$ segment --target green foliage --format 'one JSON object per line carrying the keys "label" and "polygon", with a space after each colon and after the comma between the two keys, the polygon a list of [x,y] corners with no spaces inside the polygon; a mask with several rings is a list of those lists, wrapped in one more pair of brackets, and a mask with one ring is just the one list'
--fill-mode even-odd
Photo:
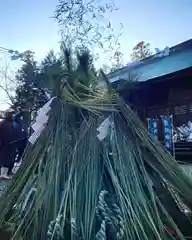
{"label": "green foliage", "polygon": [[17,84],[16,94],[15,105],[18,106],[23,107],[30,102],[31,102],[31,98],[32,92],[31,86],[35,84],[37,76],[37,64],[35,60],[34,59],[34,55],[32,52],[28,51],[27,51],[23,57],[22,59],[24,62],[24,63],[18,71],[15,77]]}
{"label": "green foliage", "polygon": [[139,42],[133,49],[133,53],[131,55],[132,60],[143,60],[143,59],[148,57],[152,55],[152,52],[150,48],[150,44],[148,43],[146,43],[143,41]]}
{"label": "green foliage", "polygon": [[50,51],[47,55],[42,62],[40,67],[41,71],[41,79],[40,86],[44,88],[49,88],[47,89],[53,90],[54,86],[55,83],[56,85],[56,81],[59,81],[59,77],[60,78],[63,71],[62,60],[57,57],[53,51]]}
{"label": "green foliage", "polygon": [[92,89],[97,87],[98,81],[97,73],[93,65],[93,60],[91,54],[87,48],[81,49],[75,56],[72,52],[71,49],[62,44],[60,54],[59,56],[55,55],[53,51],[50,51],[45,58],[38,67],[34,59],[34,55],[30,52],[27,52],[23,59],[24,63],[21,68],[18,72],[16,76],[17,84],[16,95],[14,105],[15,107],[19,107],[29,111],[24,113],[24,120],[29,127],[31,119],[31,111],[35,110],[42,105],[38,102],[40,102],[44,99],[39,91],[34,91],[34,87],[48,89],[52,94],[52,96],[58,96],[62,93],[65,83],[68,83],[69,85],[77,95],[77,96],[85,99],[90,92],[90,88]]}
{"label": "green foliage", "polygon": [[53,94],[58,96],[58,91],[60,91],[66,81],[71,88],[75,91],[77,95],[82,97],[83,94],[89,94],[89,91],[85,90],[91,88],[95,86],[97,81],[97,73],[93,65],[93,60],[89,50],[85,48],[79,51],[78,51],[76,55],[73,54],[71,49],[67,47],[63,45],[61,47],[61,52],[59,57],[56,57],[52,51],[46,57],[42,63],[42,73],[44,78],[43,81],[43,86],[53,91],[57,91]]}
{"label": "green foliage", "polygon": [[33,84],[35,80],[37,68],[37,64],[35,60],[34,59],[34,53],[30,51],[25,52],[25,55],[23,55],[22,60],[24,63],[21,68],[22,69],[19,69],[16,75],[16,79],[19,84],[26,84],[27,86]]}
{"label": "green foliage", "polygon": [[24,121],[27,129],[30,124],[31,120],[31,111],[34,106],[34,100],[36,96],[35,92],[33,91],[33,87],[37,84],[38,74],[38,70],[36,61],[34,59],[34,53],[30,51],[26,51],[22,56],[22,60],[24,63],[18,71],[15,77],[16,83],[17,84],[16,93],[13,105],[22,109],[25,109],[25,113],[23,113]]}

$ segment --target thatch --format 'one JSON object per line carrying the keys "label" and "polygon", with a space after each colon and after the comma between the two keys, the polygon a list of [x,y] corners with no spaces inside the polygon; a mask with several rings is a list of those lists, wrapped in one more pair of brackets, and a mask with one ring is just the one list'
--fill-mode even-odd
{"label": "thatch", "polygon": [[[49,239],[125,239],[134,240],[139,239],[143,240],[152,239],[176,239],[173,235],[166,230],[165,225],[174,230],[181,240],[186,238],[176,222],[171,216],[166,206],[162,204],[161,198],[158,194],[158,189],[165,189],[174,204],[167,183],[182,200],[191,208],[192,200],[192,182],[182,171],[174,159],[158,142],[148,135],[147,131],[135,113],[116,95],[112,96],[108,101],[99,99],[82,102],[75,98],[65,101],[57,98],[53,100],[48,124],[37,143],[33,146],[29,146],[20,169],[15,176],[4,196],[0,201],[0,224],[2,228],[7,224],[11,225],[13,234],[12,239],[42,240]],[[110,125],[105,139],[99,141],[97,128],[108,116],[110,120]],[[180,213],[185,220],[185,215]]]}

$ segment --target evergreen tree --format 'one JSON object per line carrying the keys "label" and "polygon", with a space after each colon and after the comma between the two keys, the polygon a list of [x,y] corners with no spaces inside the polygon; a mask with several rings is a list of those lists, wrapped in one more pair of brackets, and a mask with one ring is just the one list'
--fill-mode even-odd
{"label": "evergreen tree", "polygon": [[14,103],[14,107],[19,108],[23,111],[23,115],[25,124],[26,124],[26,128],[30,125],[31,119],[31,111],[34,105],[35,97],[35,93],[33,89],[37,86],[38,82],[37,83],[38,77],[38,73],[37,64],[35,60],[34,59],[34,53],[30,51],[27,51],[21,56],[24,63],[18,71],[15,77],[17,85],[16,92],[15,100]]}
{"label": "evergreen tree", "polygon": [[61,76],[63,71],[62,62],[62,60],[58,57],[55,54],[52,50],[45,56],[45,57],[41,63],[40,67],[41,71],[41,80],[40,85],[43,89],[44,88],[48,89],[52,91],[54,88],[54,86]]}

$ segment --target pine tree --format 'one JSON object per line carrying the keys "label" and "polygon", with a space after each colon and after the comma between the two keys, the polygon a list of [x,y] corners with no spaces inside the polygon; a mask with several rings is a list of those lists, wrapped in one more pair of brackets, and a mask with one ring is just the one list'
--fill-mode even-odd
{"label": "pine tree", "polygon": [[38,73],[37,64],[35,60],[34,59],[34,53],[30,51],[26,51],[22,56],[22,59],[24,63],[18,71],[15,77],[17,83],[16,94],[14,103],[14,107],[16,107],[22,109],[24,121],[27,129],[30,124],[31,120],[31,109],[33,108],[35,99],[35,95],[33,89],[38,84],[37,79],[38,81]]}

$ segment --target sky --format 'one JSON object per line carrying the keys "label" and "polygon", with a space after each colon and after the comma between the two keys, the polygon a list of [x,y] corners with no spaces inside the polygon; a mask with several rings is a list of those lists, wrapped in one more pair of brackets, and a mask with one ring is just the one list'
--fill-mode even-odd
{"label": "sky", "polygon": [[[189,39],[192,37],[192,14],[192,0],[116,0],[115,5],[120,9],[109,16],[114,30],[118,32],[120,28],[120,23],[123,23],[123,33],[120,39],[121,47],[126,62],[129,61],[129,57],[132,49],[138,42],[142,40],[151,44],[152,48],[158,48],[162,49],[167,46],[170,47]],[[59,48],[60,35],[59,34],[59,27],[52,17],[56,5],[59,0],[35,0],[31,1],[23,0],[1,0],[0,13],[0,27],[1,31],[0,38],[0,47],[3,47],[20,51],[21,52],[29,49],[35,52],[37,60],[41,60],[50,49],[57,51]],[[9,61],[9,58],[5,54],[0,52],[0,63],[1,69],[5,59]],[[11,63],[17,67],[18,63]],[[5,97],[2,93],[1,99]]]}

